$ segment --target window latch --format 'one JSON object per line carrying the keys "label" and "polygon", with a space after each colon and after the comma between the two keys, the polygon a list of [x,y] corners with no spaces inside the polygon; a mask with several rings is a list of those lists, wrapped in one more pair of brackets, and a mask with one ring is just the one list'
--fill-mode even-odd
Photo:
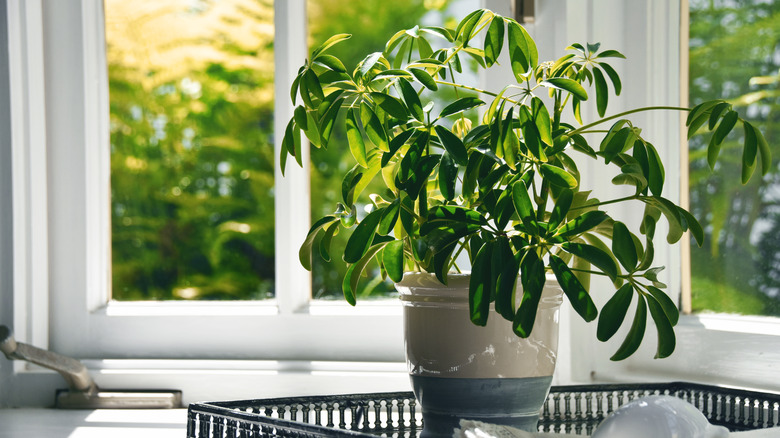
{"label": "window latch", "polygon": [[112,390],[108,391],[99,389],[91,377],[85,365],[76,359],[16,341],[11,331],[5,325],[0,325],[0,350],[10,360],[23,360],[58,372],[64,378],[68,385],[68,389],[57,390],[55,397],[55,407],[63,409],[99,409],[114,408],[118,409],[141,408],[146,409],[179,408],[182,403],[182,396],[181,391],[175,390],[151,391],[125,390]]}

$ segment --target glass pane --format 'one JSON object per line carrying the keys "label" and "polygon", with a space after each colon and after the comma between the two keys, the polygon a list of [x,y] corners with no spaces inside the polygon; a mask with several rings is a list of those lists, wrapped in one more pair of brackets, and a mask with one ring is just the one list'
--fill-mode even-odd
{"label": "glass pane", "polygon": [[[455,27],[460,19],[480,5],[480,0],[365,0],[358,2],[345,2],[341,0],[308,0],[309,44],[313,47],[320,44],[333,34],[344,33],[352,34],[352,38],[332,48],[328,52],[344,61],[347,70],[351,71],[364,57],[373,52],[382,52],[388,39],[401,29],[409,29],[416,25]],[[327,149],[311,148],[312,163],[311,171],[312,215],[315,220],[336,210],[337,203],[342,202],[341,185],[343,176],[355,163],[348,149],[343,114],[334,129]],[[352,230],[333,237],[331,261],[326,263],[319,257],[313,257],[313,299],[342,299],[342,280],[347,268],[341,257],[343,248]],[[396,295],[394,286],[389,279],[383,280],[377,263],[372,261],[365,270],[370,274],[359,282],[358,299],[383,298]],[[371,204],[366,193],[380,193],[383,186],[380,176],[376,176],[373,183],[366,188],[361,198],[356,201],[358,219],[362,219],[370,210]],[[475,69],[465,61],[463,75],[471,75],[476,82]],[[434,49],[437,49],[435,38],[428,38]]]}
{"label": "glass pane", "polygon": [[[725,141],[720,153],[722,163],[712,173],[707,163],[707,145],[702,136],[693,138],[690,144],[690,190],[692,212],[701,219],[707,235],[704,248],[692,244],[692,302],[694,311],[709,311],[756,315],[780,315],[780,175],[776,163],[762,180],[759,174],[762,162],[759,157],[756,173],[747,185],[740,186],[741,139],[739,135]],[[776,161],[780,154],[780,35],[780,1],[754,0],[690,0],[690,104],[694,105],[706,99],[721,98],[728,99],[742,116],[754,120],[765,135]]]}
{"label": "glass pane", "polygon": [[220,299],[237,300],[269,298],[274,295],[273,106],[273,0],[105,0],[107,52],[110,93],[113,300]]}

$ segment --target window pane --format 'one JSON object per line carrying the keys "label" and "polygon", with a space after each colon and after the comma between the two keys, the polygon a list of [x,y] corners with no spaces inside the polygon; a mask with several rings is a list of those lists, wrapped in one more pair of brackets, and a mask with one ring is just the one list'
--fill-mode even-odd
{"label": "window pane", "polygon": [[[479,0],[365,0],[358,2],[345,2],[341,0],[307,0],[310,46],[318,45],[334,34],[343,33],[352,34],[352,39],[331,48],[329,52],[343,61],[348,71],[352,71],[361,60],[372,52],[382,52],[388,39],[401,29],[409,29],[416,25],[427,26],[446,26],[454,28],[459,20],[469,12],[479,7]],[[312,148],[311,192],[312,214],[314,220],[333,213],[342,199],[341,185],[343,176],[355,163],[348,149],[342,114],[334,129],[327,149]],[[347,268],[341,257],[343,248],[352,231],[348,230],[333,237],[331,261],[326,263],[318,256],[313,257],[313,299],[340,299],[342,295],[342,280]],[[389,279],[383,280],[377,263],[372,261],[365,270],[370,274],[360,281],[358,299],[387,297],[396,295],[394,286]],[[371,205],[367,193],[382,193],[381,175],[377,175],[356,202],[358,218],[362,219],[370,211]],[[465,61],[463,74],[473,76],[476,81],[475,69]],[[437,42],[435,37],[428,37],[435,51]]]}
{"label": "window pane", "polygon": [[[709,311],[761,315],[780,315],[780,177],[776,164],[763,179],[758,174],[761,168],[760,157],[755,176],[746,186],[740,186],[741,137],[727,139],[720,152],[722,164],[712,173],[707,164],[707,145],[702,135],[690,141],[690,187],[692,212],[701,220],[707,234],[703,249],[692,245],[692,303],[694,311]],[[780,75],[780,1],[754,0],[690,0],[690,104],[694,105],[704,100],[715,98],[728,99],[742,116],[754,120],[765,135],[776,161],[780,154]]]}
{"label": "window pane", "polygon": [[273,0],[105,0],[107,55],[110,88],[113,300],[222,299],[260,299],[274,296],[273,111]]}

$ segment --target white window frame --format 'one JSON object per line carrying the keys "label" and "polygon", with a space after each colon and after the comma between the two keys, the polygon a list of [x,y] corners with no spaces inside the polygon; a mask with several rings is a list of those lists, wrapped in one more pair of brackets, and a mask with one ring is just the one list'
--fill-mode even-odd
{"label": "white window frame", "polygon": [[[105,303],[109,282],[108,159],[104,145],[108,143],[105,59],[83,53],[99,53],[103,38],[100,0],[0,0],[7,10],[10,89],[8,98],[10,113],[12,163],[0,161],[0,175],[12,170],[13,190],[10,198],[0,189],[0,211],[13,211],[12,223],[0,213],[0,262],[11,257],[14,263],[0,263],[0,285],[13,284],[12,290],[0,289],[0,323],[11,325],[18,340],[84,359],[100,386],[107,387],[184,389],[185,402],[208,399],[230,399],[320,393],[408,389],[404,366],[399,303],[389,306],[361,303],[356,310],[341,303],[309,303],[310,275],[298,265],[297,248],[308,228],[308,203],[277,201],[276,282],[279,298],[273,303]],[[683,316],[678,327],[678,348],[673,358],[653,362],[654,328],[649,325],[643,349],[626,362],[612,363],[607,360],[621,340],[603,344],[595,341],[595,324],[585,324],[564,305],[558,383],[600,381],[690,380],[778,390],[775,378],[780,349],[780,323],[771,319],[721,316]],[[623,107],[678,102],[684,97],[679,29],[668,22],[682,22],[684,0],[547,0],[538,3],[536,21],[528,27],[544,53],[560,56],[569,42],[600,41],[629,55],[629,63],[616,65],[626,84],[624,95],[609,104],[614,113]],[[59,376],[22,364],[0,360],[0,405],[50,405],[54,388],[63,386]],[[291,78],[306,55],[304,0],[276,0],[276,77]],[[669,178],[666,195],[677,202],[687,179],[670,177],[678,166],[676,145],[681,144],[680,116],[655,114],[638,115],[634,120],[648,131],[664,133],[651,136],[663,157]],[[679,298],[682,283],[680,246],[667,247],[663,230],[659,230],[658,263],[666,265],[672,298]],[[308,192],[307,170],[288,165],[286,178],[276,175],[276,200],[290,199]],[[280,133],[293,110],[284,98],[276,101],[275,131]],[[55,27],[58,23],[86,23],[76,35]],[[506,0],[485,0],[487,6],[504,13]],[[290,83],[276,82],[276,96],[286,96]],[[594,299],[602,305],[608,297],[594,288]],[[627,209],[610,212],[625,217],[637,214]],[[580,171],[598,176],[587,164]],[[644,79],[645,88],[627,83]],[[598,183],[610,186],[608,176]]]}

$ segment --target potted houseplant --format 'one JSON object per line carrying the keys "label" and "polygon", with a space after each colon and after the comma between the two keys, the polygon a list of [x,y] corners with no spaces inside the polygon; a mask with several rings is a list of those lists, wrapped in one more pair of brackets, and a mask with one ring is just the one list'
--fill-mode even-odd
{"label": "potted houseplant", "polygon": [[[742,181],[751,178],[761,154],[762,173],[767,173],[771,158],[764,136],[724,101],[710,101],[693,108],[645,107],[606,117],[610,81],[615,94],[620,94],[622,81],[608,62],[625,56],[614,50],[601,50],[598,44],[573,44],[559,60],[540,63],[535,43],[523,27],[514,20],[483,9],[469,14],[453,29],[430,27],[401,30],[388,41],[384,52],[370,53],[352,70],[327,52],[329,48],[348,39],[349,35],[335,35],[313,51],[293,82],[291,98],[298,105],[285,133],[281,155],[282,169],[290,157],[301,163],[302,135],[315,147],[328,147],[334,125],[344,118],[348,147],[357,164],[343,176],[343,200],[332,214],[316,220],[300,250],[301,263],[310,270],[313,250],[328,255],[333,234],[352,228],[342,256],[349,266],[342,285],[345,299],[354,306],[360,277],[368,261],[378,259],[382,273],[397,283],[407,305],[407,326],[423,324],[428,332],[437,326],[449,334],[460,333],[449,324],[449,312],[412,316],[432,302],[444,301],[449,292],[431,292],[433,281],[450,289],[462,286],[457,306],[448,301],[447,308],[464,307],[458,318],[476,327],[499,324],[519,340],[535,339],[521,348],[536,350],[537,363],[552,355],[553,367],[558,328],[550,335],[537,333],[539,320],[553,320],[562,294],[585,321],[598,319],[597,336],[602,342],[612,337],[623,323],[632,301],[637,301],[631,328],[612,360],[621,360],[635,352],[643,338],[648,311],[658,330],[657,358],[669,356],[675,348],[674,329],[679,314],[657,277],[661,268],[653,265],[653,239],[659,219],[668,222],[668,243],[675,243],[689,230],[700,245],[704,234],[692,214],[662,196],[665,173],[656,149],[626,117],[633,112],[665,110],[686,111],[689,134],[710,130],[709,159],[713,167],[724,138],[740,123],[744,132]],[[491,68],[505,49],[516,80],[497,94],[465,85],[458,81],[462,63],[471,60],[481,68]],[[581,180],[574,154],[598,161],[615,172],[613,183],[633,187],[633,195],[603,200]],[[468,408],[440,405],[457,398],[432,382],[414,382],[425,412],[468,416]],[[607,204],[631,202],[645,210],[640,224],[623,224],[600,209]],[[588,292],[591,275],[607,276],[617,290],[599,312]],[[369,195],[374,209],[359,221],[354,204],[372,179],[384,181],[384,190]],[[425,341],[407,341],[407,353],[449,349],[432,347],[446,335],[432,334]],[[594,92],[599,120],[583,123],[579,108]],[[518,386],[495,392],[507,380],[479,385],[500,398],[497,406],[506,405],[506,393],[518,393]],[[449,275],[461,253],[469,258],[471,276]],[[549,378],[541,383],[523,380],[521,385],[540,386],[539,403],[527,409],[533,418],[549,388]],[[478,331],[456,335],[456,345],[482,335]],[[426,376],[425,366],[410,362],[413,376]],[[530,429],[535,425],[526,418],[511,423]],[[456,89],[455,97],[442,102],[444,89]],[[435,38],[443,48],[434,49],[428,41]],[[464,385],[473,395],[474,379]],[[586,134],[600,136],[592,145]],[[531,376],[550,377],[549,370]],[[544,348],[534,336],[546,339]],[[438,357],[427,364],[444,362]]]}

